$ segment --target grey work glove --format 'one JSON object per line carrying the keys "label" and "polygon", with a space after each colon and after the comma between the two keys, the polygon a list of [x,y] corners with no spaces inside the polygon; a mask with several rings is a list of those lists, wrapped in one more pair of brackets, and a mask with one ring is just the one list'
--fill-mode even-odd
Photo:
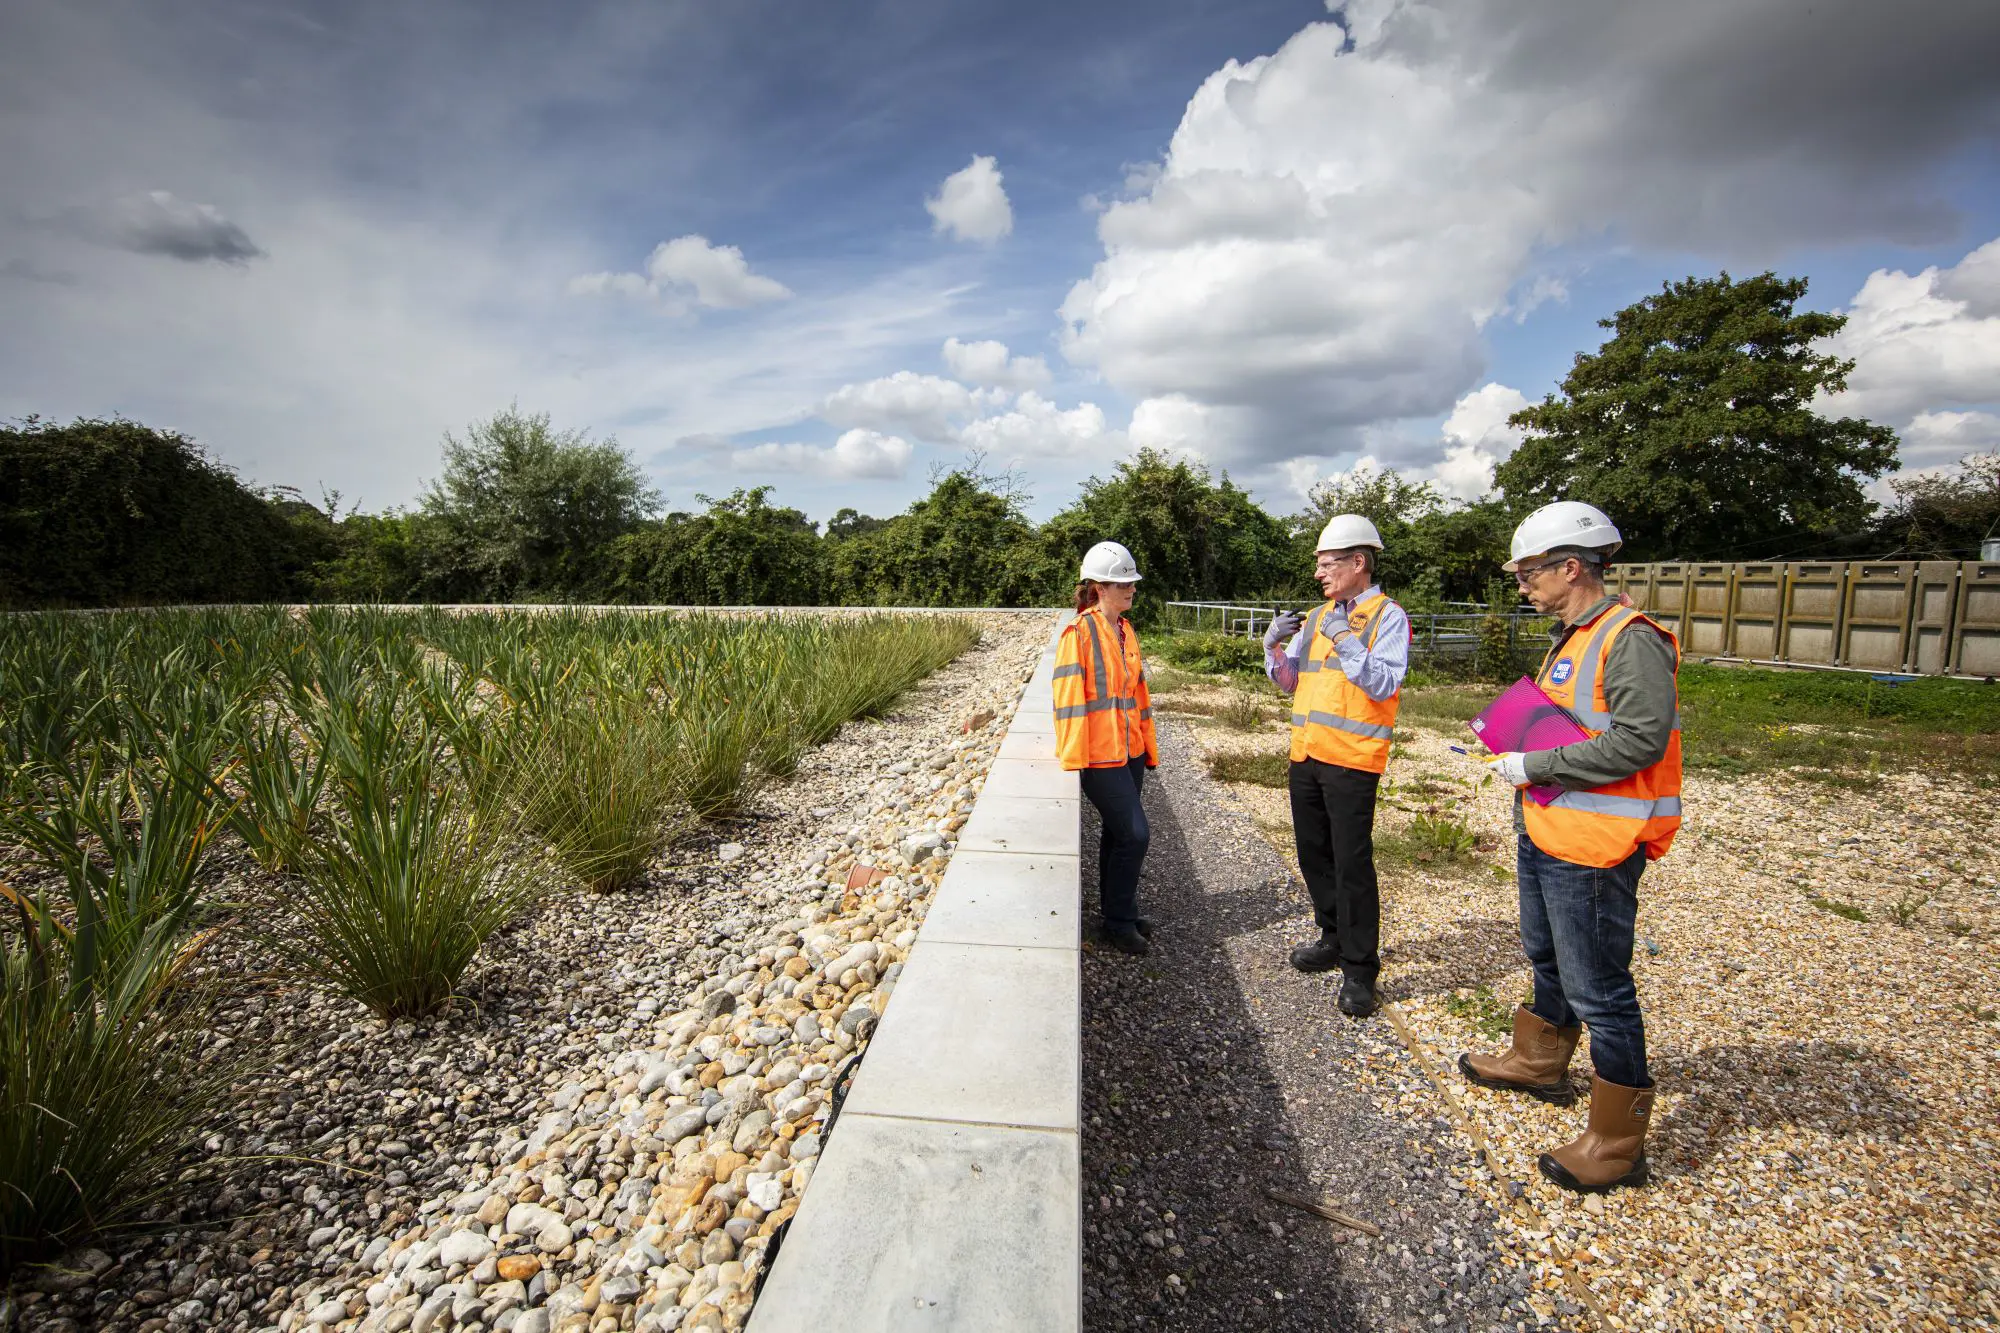
{"label": "grey work glove", "polygon": [[1303,619],[1297,612],[1285,611],[1275,617],[1263,637],[1263,643],[1266,649],[1275,648],[1288,641],[1302,627]]}

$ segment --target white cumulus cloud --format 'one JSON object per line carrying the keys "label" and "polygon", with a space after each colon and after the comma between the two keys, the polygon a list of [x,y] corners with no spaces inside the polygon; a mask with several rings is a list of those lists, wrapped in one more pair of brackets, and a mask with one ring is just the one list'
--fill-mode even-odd
{"label": "white cumulus cloud", "polygon": [[1012,210],[994,156],[976,155],[966,167],[945,178],[937,194],[926,198],[925,206],[933,219],[933,231],[941,233],[949,232],[956,239],[992,243],[1010,234],[1013,226]]}
{"label": "white cumulus cloud", "polygon": [[[1936,422],[1955,415],[1951,410],[2000,404],[2000,238],[1979,247],[1951,268],[1926,268],[1917,274],[1881,269],[1871,274],[1848,306],[1848,324],[1827,343],[1828,350],[1856,362],[1845,392],[1828,398],[1824,410],[1873,419],[1906,431],[1905,466],[1912,466],[1913,447],[1922,449],[1924,433],[1936,434]],[[1921,414],[1935,419],[1920,431],[1914,425]]]}
{"label": "white cumulus cloud", "polygon": [[959,441],[970,448],[982,451],[999,459],[1060,458],[1081,461],[1113,455],[1124,450],[1125,434],[1110,427],[1104,412],[1095,403],[1085,402],[1065,411],[1032,390],[1020,393],[1011,411],[974,420],[959,433]]}
{"label": "white cumulus cloud", "polygon": [[798,443],[766,443],[732,451],[731,461],[738,470],[750,472],[797,473],[834,480],[900,479],[906,470],[914,449],[908,440],[858,427],[844,432],[832,446],[817,446]]}
{"label": "white cumulus cloud", "polygon": [[1012,355],[1005,344],[994,340],[963,342],[952,336],[942,346],[942,358],[946,367],[955,378],[973,385],[1011,389],[1033,388],[1047,384],[1050,378],[1049,368],[1042,357]]}
{"label": "white cumulus cloud", "polygon": [[819,416],[834,426],[905,432],[922,440],[946,443],[954,438],[954,419],[969,416],[976,410],[974,393],[955,381],[905,370],[874,380],[843,386],[828,397],[820,407]]}
{"label": "white cumulus cloud", "polygon": [[579,295],[613,294],[656,297],[674,303],[690,295],[699,306],[732,309],[789,298],[793,292],[772,278],[752,272],[739,247],[713,245],[703,236],[691,234],[660,243],[649,256],[644,274],[603,272],[581,275],[571,280],[568,290]]}
{"label": "white cumulus cloud", "polygon": [[1458,400],[1442,427],[1446,456],[1431,469],[1431,477],[1446,495],[1465,500],[1479,499],[1491,491],[1495,466],[1506,459],[1525,436],[1525,430],[1508,424],[1508,417],[1530,405],[1521,391],[1498,383],[1489,383]]}
{"label": "white cumulus cloud", "polygon": [[[1571,263],[1604,246],[1759,263],[1802,246],[1884,239],[1931,243],[1949,233],[1953,215],[1935,167],[1992,123],[2000,93],[1962,49],[1992,32],[1973,6],[1929,7],[1884,43],[1859,0],[1834,0],[1808,25],[1778,8],[1717,0],[1620,8],[1572,0],[1525,6],[1503,0],[1354,0],[1264,58],[1224,64],[1191,98],[1156,175],[1098,217],[1103,257],[1062,303],[1064,353],[1134,398],[1179,397],[1250,414],[1239,462],[1274,466],[1300,454],[1353,457],[1364,426],[1443,415],[1481,382],[1489,323],[1565,297]],[[1864,79],[1897,128],[1869,122],[1845,89],[1846,77]]]}

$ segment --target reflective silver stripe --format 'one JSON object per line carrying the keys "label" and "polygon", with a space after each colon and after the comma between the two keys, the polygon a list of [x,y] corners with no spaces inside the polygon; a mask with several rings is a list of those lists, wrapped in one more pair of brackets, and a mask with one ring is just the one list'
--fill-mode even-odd
{"label": "reflective silver stripe", "polygon": [[1148,706],[1140,709],[1140,721],[1147,721],[1152,719],[1152,709]]}
{"label": "reflective silver stripe", "polygon": [[1293,713],[1292,722],[1293,726],[1319,725],[1376,739],[1391,739],[1394,732],[1391,727],[1359,721],[1334,714],[1316,711],[1305,714]]}
{"label": "reflective silver stripe", "polygon": [[1087,614],[1080,618],[1087,628],[1090,636],[1093,660],[1093,673],[1095,684],[1095,694],[1101,699],[1109,695],[1105,654],[1096,617]]}
{"label": "reflective silver stripe", "polygon": [[1588,727],[1599,731],[1608,730],[1612,723],[1611,714],[1597,710],[1594,706],[1605,646],[1611,633],[1638,613],[1630,608],[1615,607],[1603,615],[1592,630],[1579,658],[1571,711]]}
{"label": "reflective silver stripe", "polygon": [[1071,677],[1079,677],[1083,675],[1083,670],[1080,664],[1074,663],[1056,668],[1051,679],[1061,679]]}
{"label": "reflective silver stripe", "polygon": [[1641,820],[1659,817],[1678,817],[1681,813],[1681,800],[1677,795],[1652,799],[1621,796],[1598,792],[1579,791],[1562,793],[1549,805],[1586,813]]}
{"label": "reflective silver stripe", "polygon": [[1124,701],[1113,699],[1088,700],[1085,704],[1060,707],[1055,710],[1055,717],[1059,720],[1066,720],[1084,716],[1093,713],[1112,711],[1122,706],[1129,706]]}

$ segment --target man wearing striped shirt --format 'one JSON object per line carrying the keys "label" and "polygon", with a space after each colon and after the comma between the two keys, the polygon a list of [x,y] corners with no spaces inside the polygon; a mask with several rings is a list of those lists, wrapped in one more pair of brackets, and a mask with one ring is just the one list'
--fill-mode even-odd
{"label": "man wearing striped shirt", "polygon": [[1375,567],[1382,540],[1368,518],[1338,514],[1321,531],[1314,575],[1329,601],[1306,617],[1287,612],[1276,617],[1265,637],[1267,675],[1281,690],[1294,695],[1289,786],[1296,848],[1320,933],[1318,940],[1293,949],[1289,961],[1302,972],[1343,971],[1338,1007],[1353,1018],[1365,1017],[1376,1010],[1375,982],[1379,969],[1379,893],[1372,841],[1377,788],[1388,759],[1401,685],[1408,669],[1411,635],[1407,614],[1375,584]]}

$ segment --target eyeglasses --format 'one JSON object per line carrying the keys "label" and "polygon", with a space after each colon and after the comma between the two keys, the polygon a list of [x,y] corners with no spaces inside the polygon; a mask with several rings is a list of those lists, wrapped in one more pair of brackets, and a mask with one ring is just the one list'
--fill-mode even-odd
{"label": "eyeglasses", "polygon": [[1518,585],[1525,586],[1533,580],[1534,576],[1543,571],[1559,567],[1567,562],[1567,558],[1549,561],[1537,565],[1517,568],[1514,572],[1514,579]]}

